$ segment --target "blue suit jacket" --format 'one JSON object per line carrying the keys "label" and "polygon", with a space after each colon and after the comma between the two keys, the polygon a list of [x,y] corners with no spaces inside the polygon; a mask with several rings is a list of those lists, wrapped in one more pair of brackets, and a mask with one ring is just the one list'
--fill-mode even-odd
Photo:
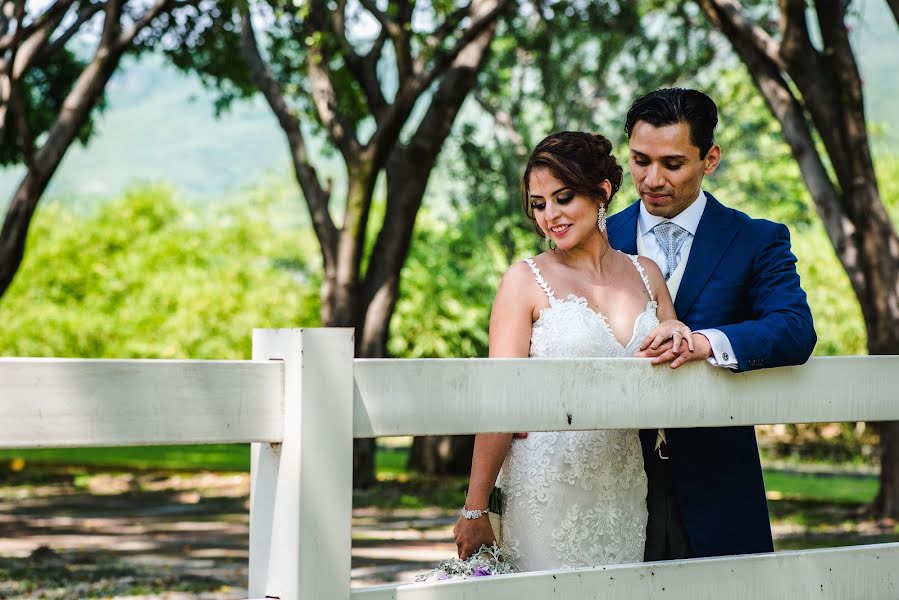
{"label": "blue suit jacket", "polygon": [[[725,207],[707,192],[708,203],[700,220],[674,306],[679,319],[693,329],[716,328],[728,336],[742,370],[801,364],[808,359],[816,342],[812,316],[795,267],[796,259],[790,249],[789,231],[784,225],[750,217],[741,212]],[[750,427],[668,429],[666,435],[674,486],[685,530],[695,554],[701,557],[773,551],[764,487],[754,429]],[[639,201],[608,220],[609,243],[615,248],[635,255]],[[641,432],[645,457],[648,461],[654,450],[655,430]]]}

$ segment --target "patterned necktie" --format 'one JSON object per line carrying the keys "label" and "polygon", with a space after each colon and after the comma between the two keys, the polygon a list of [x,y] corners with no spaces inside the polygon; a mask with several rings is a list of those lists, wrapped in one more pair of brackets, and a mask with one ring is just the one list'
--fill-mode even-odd
{"label": "patterned necktie", "polygon": [[688,235],[688,231],[676,224],[670,221],[666,221],[654,226],[653,231],[659,244],[662,249],[666,259],[667,269],[665,276],[666,282],[671,276],[678,265],[677,255]]}

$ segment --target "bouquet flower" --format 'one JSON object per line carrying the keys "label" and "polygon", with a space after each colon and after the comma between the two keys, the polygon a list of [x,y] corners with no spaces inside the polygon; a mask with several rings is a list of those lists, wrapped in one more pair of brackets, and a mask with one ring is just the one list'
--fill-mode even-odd
{"label": "bouquet flower", "polygon": [[420,573],[416,577],[416,582],[425,582],[449,580],[460,580],[470,578],[519,572],[517,568],[509,559],[504,556],[501,548],[494,544],[490,547],[483,545],[467,559],[454,558],[440,563],[437,568]]}

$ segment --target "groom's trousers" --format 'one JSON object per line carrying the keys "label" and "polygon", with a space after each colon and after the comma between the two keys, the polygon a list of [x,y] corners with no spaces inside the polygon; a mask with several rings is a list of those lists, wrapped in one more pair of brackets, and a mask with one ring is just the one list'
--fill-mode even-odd
{"label": "groom's trousers", "polygon": [[647,499],[648,517],[644,561],[652,561],[689,558],[696,556],[690,547],[683,525],[676,496],[673,488],[670,461],[661,457],[667,449],[664,441],[660,447],[661,453],[657,450],[648,461],[645,467],[648,479],[648,490]]}

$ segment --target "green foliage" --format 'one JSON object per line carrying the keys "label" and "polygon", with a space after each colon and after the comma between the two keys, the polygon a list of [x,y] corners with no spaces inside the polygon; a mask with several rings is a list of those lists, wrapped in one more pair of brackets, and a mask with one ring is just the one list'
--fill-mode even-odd
{"label": "green foliage", "polygon": [[34,219],[25,261],[8,293],[0,300],[0,319],[6,325],[0,332],[0,355],[37,356],[179,358],[206,359],[248,358],[249,354],[252,327],[314,326],[319,323],[316,250],[306,227],[283,227],[285,206],[269,205],[264,198],[250,198],[246,204],[224,207],[206,214],[178,203],[171,191],[158,187],[137,188],[85,216],[58,204],[42,207]]}
{"label": "green foliage", "polygon": [[458,215],[456,219],[440,224],[425,214],[420,215],[408,259],[402,274],[401,293],[391,325],[391,335],[388,348],[391,355],[409,357],[474,357],[487,355],[489,316],[493,298],[501,277],[511,262],[508,253],[520,258],[532,252],[535,236],[520,232],[511,238],[511,248],[504,245],[500,236],[485,234],[481,211],[471,209]]}
{"label": "green foliage", "polygon": [[730,206],[754,216],[763,217],[799,228],[806,227],[817,221],[814,205],[801,177],[798,166],[781,134],[780,126],[768,111],[763,99],[742,67],[721,69],[716,75],[713,89],[709,90],[719,106],[719,121],[717,141],[722,149],[722,163],[710,179],[709,186],[714,186],[715,194]]}

